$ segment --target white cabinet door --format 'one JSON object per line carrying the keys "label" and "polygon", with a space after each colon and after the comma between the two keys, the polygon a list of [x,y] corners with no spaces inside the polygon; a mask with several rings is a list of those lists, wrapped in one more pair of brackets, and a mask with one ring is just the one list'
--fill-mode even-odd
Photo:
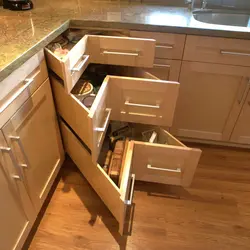
{"label": "white cabinet door", "polygon": [[219,141],[229,141],[232,131],[243,104],[249,88],[249,78],[250,72],[248,68],[244,67],[204,63],[188,62],[183,62],[180,77],[180,90],[176,108],[173,126],[171,132],[177,136]]}
{"label": "white cabinet door", "polygon": [[250,144],[250,92],[249,92],[246,99],[245,103],[242,109],[239,117],[235,126],[232,134],[230,140],[231,142],[243,144]]}
{"label": "white cabinet door", "polygon": [[38,211],[43,203],[58,171],[63,159],[63,152],[57,119],[54,107],[49,80],[47,80],[24,104],[6,124],[3,128],[4,135],[7,141],[17,158],[18,164],[22,167],[21,169],[29,194],[36,209]]}
{"label": "white cabinet door", "polygon": [[17,250],[21,248],[28,234],[35,219],[35,212],[31,202],[25,188],[22,178],[18,169],[19,167],[16,161],[12,151],[7,145],[4,139],[2,132],[0,130],[0,197],[1,201],[0,210],[0,248],[6,250]]}

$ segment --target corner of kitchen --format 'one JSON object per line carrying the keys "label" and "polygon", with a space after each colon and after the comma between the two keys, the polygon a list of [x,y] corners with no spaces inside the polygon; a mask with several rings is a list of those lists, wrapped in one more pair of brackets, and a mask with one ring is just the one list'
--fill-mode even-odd
{"label": "corner of kitchen", "polygon": [[0,250],[77,249],[198,249],[227,249],[248,250],[250,243],[250,174],[250,3],[246,0],[75,0],[50,1],[46,0],[0,0],[0,197],[2,201],[0,208]]}

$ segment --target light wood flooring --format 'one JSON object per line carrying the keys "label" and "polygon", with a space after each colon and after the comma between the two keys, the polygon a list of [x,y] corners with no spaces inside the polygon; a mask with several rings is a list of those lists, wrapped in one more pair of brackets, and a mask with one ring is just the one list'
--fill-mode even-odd
{"label": "light wood flooring", "polygon": [[202,146],[203,154],[191,188],[186,189],[179,187],[139,182],[136,182],[134,198],[134,215],[131,236],[123,237],[118,234],[118,224],[111,214],[85,179],[79,172],[71,160],[67,159],[61,171],[53,193],[47,207],[45,206],[41,215],[42,219],[37,221],[38,228],[32,232],[24,248],[31,250],[59,250],[63,249],[72,250],[88,249],[97,250],[114,250],[118,249],[137,250],[159,250],[163,249],[174,250],[229,250],[250,250],[250,152],[246,150],[239,150],[216,147]]}

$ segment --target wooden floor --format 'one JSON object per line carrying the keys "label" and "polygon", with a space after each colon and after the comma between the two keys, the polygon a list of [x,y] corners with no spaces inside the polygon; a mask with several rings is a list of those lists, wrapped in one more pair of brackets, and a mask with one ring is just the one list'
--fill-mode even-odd
{"label": "wooden floor", "polygon": [[125,249],[132,250],[159,250],[163,249],[176,250],[190,249],[195,250],[237,250],[250,249],[250,152],[245,150],[240,151],[231,149],[207,147],[202,146],[203,154],[191,188],[185,189],[178,187],[140,182],[136,183],[134,199],[135,204],[132,236],[122,237],[117,233],[118,225],[116,221],[85,179],[70,160],[66,161],[60,173],[60,179],[36,232],[31,235],[24,248],[31,250],[57,250],[61,249],[74,250],[86,249],[101,250]]}

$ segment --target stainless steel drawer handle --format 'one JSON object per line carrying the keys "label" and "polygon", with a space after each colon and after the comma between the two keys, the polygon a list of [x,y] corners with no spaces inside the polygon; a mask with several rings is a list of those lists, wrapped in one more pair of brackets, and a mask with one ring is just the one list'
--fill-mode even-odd
{"label": "stainless steel drawer handle", "polygon": [[104,50],[102,53],[105,55],[119,55],[130,56],[134,56],[138,57],[139,55],[139,53],[134,52],[136,53],[124,52],[120,52],[110,51]]}
{"label": "stainless steel drawer handle", "polygon": [[77,67],[75,67],[70,71],[77,72],[81,71],[82,67],[87,63],[89,59],[89,55],[83,55],[82,58],[83,60],[79,63]]}
{"label": "stainless steel drawer handle", "polygon": [[102,132],[99,138],[98,142],[97,147],[99,147],[104,135],[106,134],[104,133],[108,125],[110,118],[111,113],[111,109],[108,109],[107,107],[106,111],[108,111],[108,114],[105,120],[103,127],[97,127],[95,130],[95,131]]}
{"label": "stainless steel drawer handle", "polygon": [[171,49],[175,48],[174,47],[173,45],[157,45],[154,47],[158,48]]}
{"label": "stainless steel drawer handle", "polygon": [[135,174],[131,174],[131,186],[129,199],[125,201],[125,204],[128,205],[132,205],[133,199],[134,190],[135,180]]}
{"label": "stainless steel drawer handle", "polygon": [[[145,117],[149,117],[156,118],[157,116],[158,115],[150,114],[140,113],[132,112],[128,112],[128,113],[124,111],[120,111],[121,114],[124,115],[128,114],[129,115],[140,116]],[[162,116],[159,116],[159,118],[162,118]]]}
{"label": "stainless steel drawer handle", "polygon": [[124,101],[126,102],[124,104],[128,106],[142,107],[147,108],[151,108],[160,109],[160,105],[152,105],[142,104],[136,103],[132,103],[128,101]]}
{"label": "stainless steel drawer handle", "polygon": [[24,159],[26,163],[22,164],[19,165],[23,167],[25,168],[28,168],[29,163],[28,158],[25,152],[23,145],[21,141],[21,138],[18,136],[9,136],[10,139],[17,142],[23,155]]}
{"label": "stainless steel drawer handle", "polygon": [[227,51],[222,50],[219,52],[223,55],[228,55],[243,56],[250,56],[250,53],[243,53],[239,52]]}
{"label": "stainless steel drawer handle", "polygon": [[99,132],[104,132],[105,131],[109,121],[111,113],[111,109],[106,108],[108,109],[105,110],[109,113],[108,114],[105,120],[103,127],[97,127],[95,130]]}
{"label": "stainless steel drawer handle", "polygon": [[21,171],[17,163],[14,155],[11,149],[12,148],[6,147],[0,147],[0,151],[8,153],[13,165],[14,165],[14,166],[16,170],[19,174],[16,174],[12,176],[15,179],[23,180],[22,176]]}
{"label": "stainless steel drawer handle", "polygon": [[153,64],[153,68],[154,67],[158,68],[156,67],[161,68],[170,68],[171,66],[170,65],[158,64]]}
{"label": "stainless steel drawer handle", "polygon": [[160,168],[156,167],[152,167],[151,163],[150,165],[149,163],[147,166],[148,169],[160,171],[171,172],[177,173],[181,173],[181,168],[174,169]]}

